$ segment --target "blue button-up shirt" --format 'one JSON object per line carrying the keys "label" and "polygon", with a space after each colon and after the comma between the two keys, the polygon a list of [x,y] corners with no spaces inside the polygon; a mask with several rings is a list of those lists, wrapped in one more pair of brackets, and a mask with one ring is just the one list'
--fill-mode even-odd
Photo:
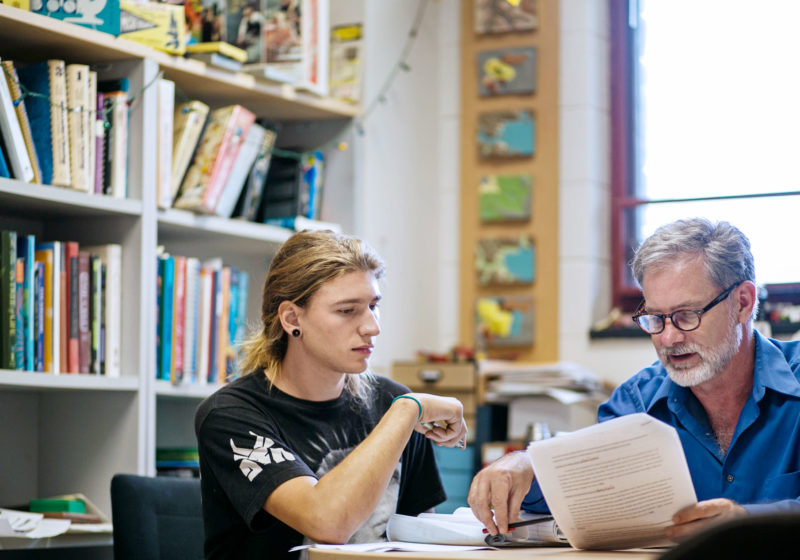
{"label": "blue button-up shirt", "polygon": [[[631,413],[644,412],[676,428],[683,447],[698,500],[724,497],[742,504],[750,513],[800,509],[800,342],[782,342],[765,338],[755,331],[754,381],[751,393],[742,410],[727,453],[722,454],[704,409],[690,389],[681,387],[670,380],[663,366],[658,362],[642,370],[618,387],[598,411],[599,422]],[[535,482],[523,503],[523,510],[543,512],[547,507]]]}

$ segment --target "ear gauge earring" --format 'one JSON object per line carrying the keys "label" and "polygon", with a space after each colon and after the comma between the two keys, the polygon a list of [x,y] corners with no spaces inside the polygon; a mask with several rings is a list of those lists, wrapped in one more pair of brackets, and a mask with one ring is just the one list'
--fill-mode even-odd
{"label": "ear gauge earring", "polygon": [[300,336],[301,332],[299,329],[295,328],[296,329],[293,329],[291,333],[293,337],[297,338]]}

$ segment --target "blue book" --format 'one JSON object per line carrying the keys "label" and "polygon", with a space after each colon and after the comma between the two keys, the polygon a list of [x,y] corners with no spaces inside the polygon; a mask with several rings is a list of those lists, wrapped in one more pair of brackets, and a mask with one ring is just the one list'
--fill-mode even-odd
{"label": "blue book", "polygon": [[52,115],[50,104],[51,87],[50,82],[50,71],[48,62],[44,61],[33,65],[17,69],[18,77],[21,85],[34,95],[28,95],[25,99],[25,104],[36,154],[42,175],[42,184],[52,185],[53,172]]}
{"label": "blue book", "polygon": [[[229,300],[228,333],[229,349],[234,349],[241,341],[236,339],[238,321],[240,290],[240,271],[232,266],[230,272]],[[236,365],[235,352],[229,351],[226,356],[226,364],[225,379],[232,379],[236,369]]]}
{"label": "blue book", "polygon": [[25,370],[24,324],[23,307],[24,305],[23,300],[24,264],[22,259],[17,258],[16,263],[16,304],[15,308],[16,322],[15,362],[17,370]]}
{"label": "blue book", "polygon": [[4,149],[0,141],[0,177],[9,178],[11,177],[10,171],[4,154]]}
{"label": "blue book", "polygon": [[170,381],[171,376],[173,336],[174,286],[174,257],[166,255],[161,258],[161,292],[159,328],[160,350],[158,371],[159,379]]}
{"label": "blue book", "polygon": [[34,323],[36,299],[34,272],[36,267],[35,256],[35,236],[19,234],[17,242],[17,257],[23,260],[23,297],[22,301],[23,331],[24,364],[17,364],[17,368],[31,371],[35,371],[34,352],[34,346],[35,334]]}
{"label": "blue book", "polygon": [[35,280],[36,299],[35,322],[35,366],[34,371],[40,372],[44,372],[44,341],[45,319],[44,283],[45,271],[45,264],[38,261],[35,265],[35,272],[34,276]]}

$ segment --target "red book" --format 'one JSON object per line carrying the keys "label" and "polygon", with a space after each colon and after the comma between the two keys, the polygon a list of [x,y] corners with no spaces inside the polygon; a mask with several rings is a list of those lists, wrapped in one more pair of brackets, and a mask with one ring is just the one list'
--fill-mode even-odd
{"label": "red book", "polygon": [[78,341],[79,373],[90,373],[91,349],[90,308],[90,289],[91,285],[90,268],[90,254],[85,252],[79,252],[78,263]]}
{"label": "red book", "polygon": [[182,185],[181,194],[173,205],[177,208],[212,214],[216,211],[219,200],[233,165],[250,127],[254,123],[255,115],[241,105],[231,105],[212,111]]}
{"label": "red book", "polygon": [[63,243],[64,255],[64,274],[65,278],[64,295],[64,309],[62,325],[62,345],[66,347],[66,357],[62,362],[65,372],[72,373],[79,373],[79,334],[78,311],[78,262],[79,246],[78,242],[67,241]]}
{"label": "red book", "polygon": [[180,256],[175,256],[174,284],[173,315],[173,356],[171,376],[171,382],[174,384],[180,383],[183,379],[184,367],[184,341],[185,299],[186,271],[186,257]]}

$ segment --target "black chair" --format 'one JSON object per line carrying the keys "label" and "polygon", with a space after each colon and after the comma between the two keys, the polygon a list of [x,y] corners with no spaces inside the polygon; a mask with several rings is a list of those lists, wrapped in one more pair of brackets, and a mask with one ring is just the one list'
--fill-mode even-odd
{"label": "black chair", "polygon": [[169,477],[149,477],[126,474],[116,474],[111,480],[111,495],[114,547],[114,560],[203,560],[203,548],[204,534],[201,503],[200,480],[196,479]]}
{"label": "black chair", "polygon": [[800,535],[800,513],[791,513],[787,512],[764,515],[755,515],[734,519],[711,527],[692,536],[661,556],[659,560],[732,560],[741,558],[778,560],[785,559],[797,559],[800,555],[797,542]]}

